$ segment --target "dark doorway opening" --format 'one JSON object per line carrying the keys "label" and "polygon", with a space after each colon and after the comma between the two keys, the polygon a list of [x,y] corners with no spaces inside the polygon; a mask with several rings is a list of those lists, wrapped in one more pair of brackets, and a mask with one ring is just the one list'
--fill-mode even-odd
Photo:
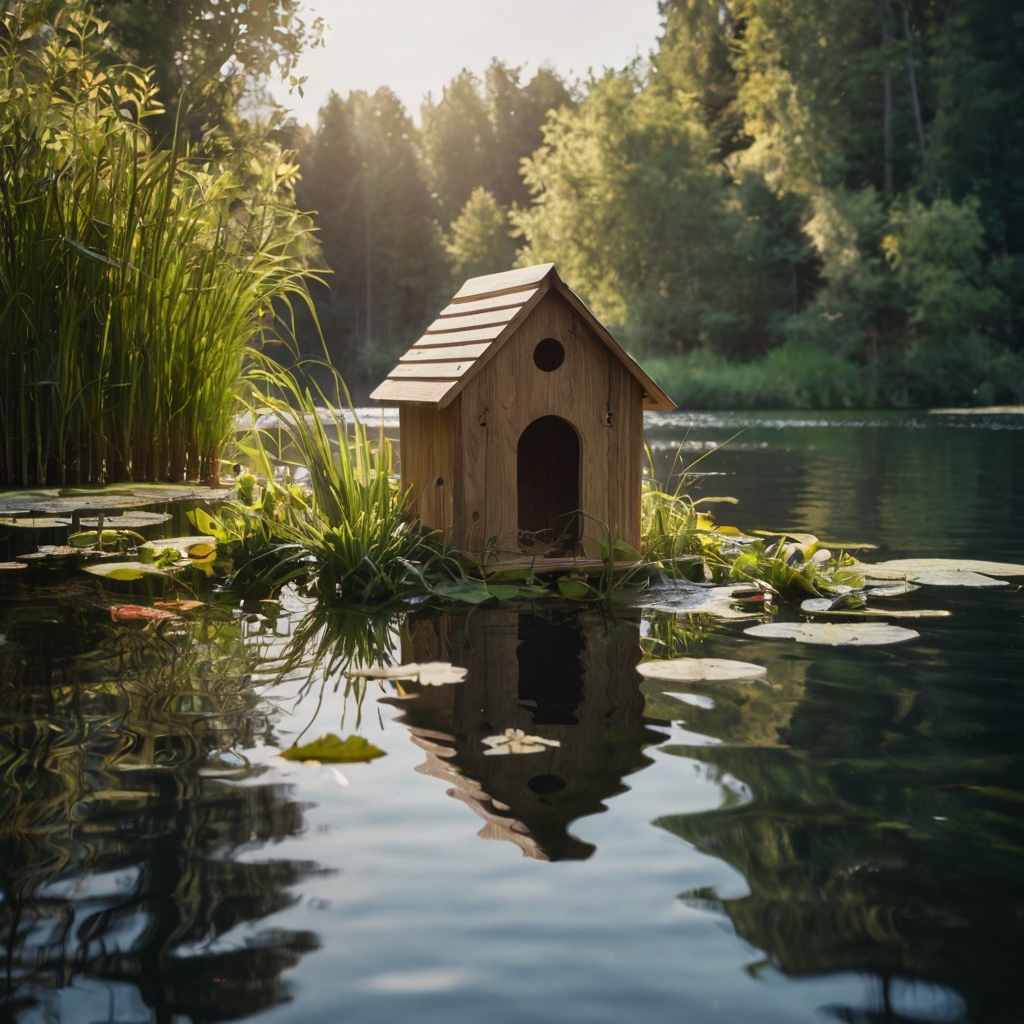
{"label": "dark doorway opening", "polygon": [[572,551],[579,541],[580,473],[580,447],[577,432],[566,420],[556,416],[545,416],[534,421],[523,432],[518,442],[517,461],[518,523],[521,548],[534,550],[537,545],[550,545],[552,551]]}
{"label": "dark doorway opening", "polygon": [[521,613],[518,618],[519,645],[516,652],[519,670],[518,683],[519,703],[530,709],[534,725],[569,725],[579,723],[575,712],[583,701],[584,675],[582,658],[585,648],[583,634],[578,620],[559,612],[546,616]]}

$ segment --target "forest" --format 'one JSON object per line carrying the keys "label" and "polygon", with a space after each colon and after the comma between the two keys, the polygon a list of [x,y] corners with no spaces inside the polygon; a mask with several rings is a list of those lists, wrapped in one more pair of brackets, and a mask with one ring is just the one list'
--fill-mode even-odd
{"label": "forest", "polygon": [[[985,405],[1024,401],[1024,12],[1011,0],[880,0],[662,0],[663,30],[648,59],[569,83],[548,67],[531,74],[495,60],[480,76],[466,69],[422,104],[417,122],[390,90],[329,97],[314,128],[295,130],[301,177],[295,189],[300,207],[314,211],[329,284],[313,291],[331,357],[359,396],[379,380],[464,277],[548,260],[681,405],[692,407],[916,407],[940,404]],[[311,322],[302,331],[307,351],[317,344]]]}
{"label": "forest", "polygon": [[[276,331],[312,358],[326,350],[357,400],[363,400],[466,277],[552,260],[566,280],[680,405],[695,408],[840,408],[1024,403],[1024,11],[1011,0],[661,0],[662,30],[649,55],[624,68],[595,71],[584,81],[567,81],[553,68],[525,69],[495,59],[486,69],[464,70],[411,112],[390,89],[329,96],[313,126],[301,126],[266,91],[272,79],[303,89],[296,67],[303,51],[323,44],[325,24],[300,0],[232,7],[213,0],[98,0],[93,9],[105,22],[92,44],[97,60],[146,68],[154,98],[144,117],[154,154],[177,147],[224,169],[253,205],[260,164],[285,168],[272,182],[280,216],[307,210],[316,233],[287,244],[312,303],[275,301]],[[63,5],[56,0],[27,3],[44,26],[21,47],[35,45]]]}

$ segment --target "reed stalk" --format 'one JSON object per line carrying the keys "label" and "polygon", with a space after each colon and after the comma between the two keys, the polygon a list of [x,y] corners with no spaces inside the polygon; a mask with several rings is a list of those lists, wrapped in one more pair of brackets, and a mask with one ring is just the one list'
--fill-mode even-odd
{"label": "reed stalk", "polygon": [[145,129],[146,119],[160,110],[151,76],[130,66],[102,67],[95,56],[103,26],[78,0],[62,6],[49,32],[31,23],[33,4],[10,6],[0,33],[0,337],[0,483],[23,486],[217,478],[220,456],[238,414],[248,353],[283,327],[273,311],[289,311],[293,299],[306,300],[304,252],[310,249],[310,221],[295,211],[290,192],[297,170],[286,154],[266,143],[245,154],[244,168],[213,159],[177,138],[169,151],[154,148]]}

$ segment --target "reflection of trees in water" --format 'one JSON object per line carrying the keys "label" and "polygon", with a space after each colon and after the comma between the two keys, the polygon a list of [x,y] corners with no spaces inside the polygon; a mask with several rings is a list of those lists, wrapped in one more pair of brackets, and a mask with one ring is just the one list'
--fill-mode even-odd
{"label": "reflection of trees in water", "polygon": [[201,621],[146,629],[112,627],[107,604],[91,608],[86,595],[75,593],[68,599],[30,599],[0,606],[0,629],[12,641],[0,648],[0,917],[6,966],[6,1015],[15,1017],[81,977],[134,985],[159,1021],[183,1014],[197,1021],[238,1018],[268,1007],[286,996],[280,973],[317,945],[315,935],[258,928],[258,922],[292,903],[288,890],[314,867],[290,861],[238,863],[230,852],[294,835],[302,829],[302,811],[285,786],[232,785],[251,774],[239,751],[268,729],[250,684],[264,653],[243,637],[238,619],[208,610]]}
{"label": "reflection of trees in water", "polygon": [[[547,610],[531,613],[499,609],[411,622],[402,646],[403,661],[447,660],[470,670],[464,684],[439,687],[410,686],[408,698],[397,698],[415,742],[427,752],[427,760],[418,770],[451,783],[450,795],[465,802],[486,822],[479,836],[515,842],[527,856],[550,860],[588,857],[595,849],[567,832],[572,820],[604,810],[604,799],[626,790],[621,778],[649,764],[642,748],[665,738],[645,725],[635,666],[639,658],[639,622],[633,618],[621,621],[619,638],[604,644],[598,639],[603,623],[596,613]],[[482,739],[510,728],[559,741],[560,746],[532,754],[486,755]]]}
{"label": "reflection of trees in water", "polygon": [[739,745],[661,748],[704,763],[713,776],[739,778],[753,794],[752,801],[704,813],[664,816],[655,823],[741,871],[751,891],[743,898],[723,900],[707,889],[684,894],[683,900],[728,914],[740,936],[767,954],[764,963],[795,977],[855,971],[879,978],[879,1013],[866,1016],[846,1006],[827,1009],[838,1020],[902,1020],[887,996],[894,978],[913,978],[937,987],[931,997],[941,1005],[952,987],[966,1000],[970,1020],[1018,1021],[1017,983],[1020,916],[1024,911],[1024,827],[1019,814],[1019,755],[1006,756],[1004,705],[986,704],[961,687],[909,686],[905,678],[891,685],[836,655],[828,662],[829,682],[815,684],[802,678],[803,666],[797,659],[767,662],[781,702],[774,749],[766,743],[771,718],[753,701],[740,710],[725,684],[693,690],[721,702],[714,710],[687,707],[681,715],[689,729]]}

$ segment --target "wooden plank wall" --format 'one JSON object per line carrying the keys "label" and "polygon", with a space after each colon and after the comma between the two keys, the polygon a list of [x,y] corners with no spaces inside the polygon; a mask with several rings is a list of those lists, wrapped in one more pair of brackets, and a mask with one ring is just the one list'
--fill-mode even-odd
{"label": "wooden plank wall", "polygon": [[413,511],[424,525],[442,531],[446,540],[452,537],[454,481],[453,448],[453,411],[458,402],[451,407],[441,410],[428,406],[406,404],[400,405],[400,447],[401,483],[403,490],[411,488],[411,499]]}
{"label": "wooden plank wall", "polygon": [[[572,424],[581,439],[581,501],[584,511],[610,525],[618,537],[639,548],[642,469],[642,387],[562,296],[553,290],[546,294],[511,338],[468,384],[451,408],[461,431],[461,443],[455,447],[456,474],[463,490],[456,497],[453,519],[461,548],[481,553],[491,538],[497,537],[499,555],[518,556],[517,443],[523,429],[540,416],[559,415]],[[533,363],[533,352],[538,342],[551,336],[564,345],[565,361],[554,372],[543,372]],[[583,537],[603,541],[604,532],[598,523],[584,519]]]}

